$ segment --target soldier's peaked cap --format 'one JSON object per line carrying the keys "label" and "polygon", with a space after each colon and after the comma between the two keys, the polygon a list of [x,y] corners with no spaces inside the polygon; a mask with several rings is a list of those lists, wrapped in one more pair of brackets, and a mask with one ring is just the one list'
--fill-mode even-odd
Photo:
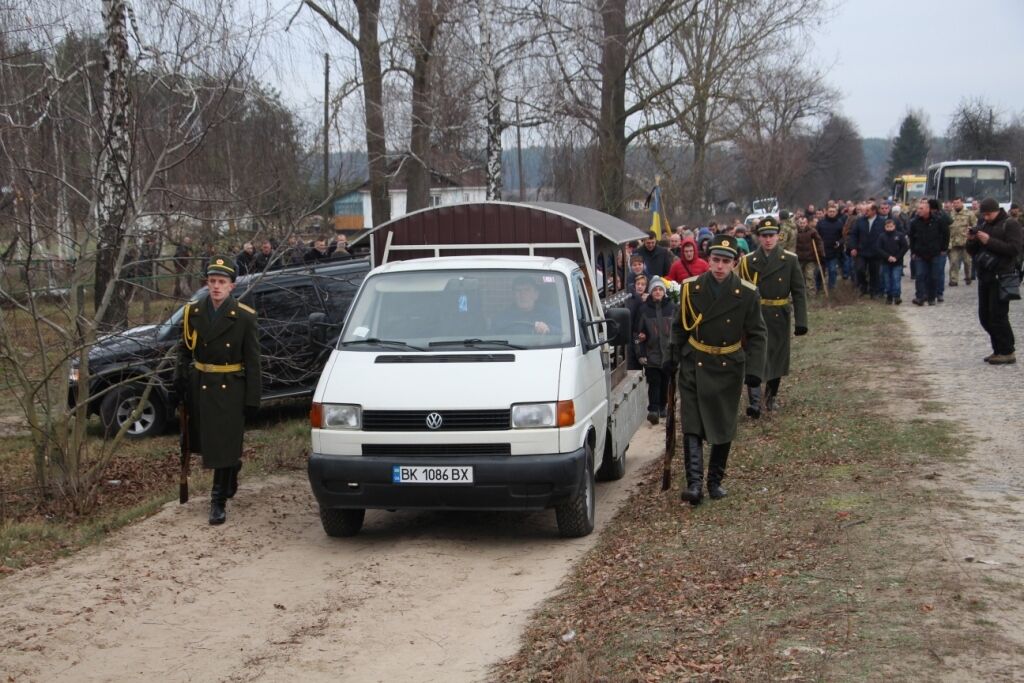
{"label": "soldier's peaked cap", "polygon": [[709,249],[709,254],[727,257],[735,260],[739,255],[737,242],[736,238],[725,234],[719,234],[714,237]]}
{"label": "soldier's peaked cap", "polygon": [[219,275],[228,277],[233,281],[236,279],[237,273],[236,265],[234,259],[229,256],[217,255],[210,259],[206,271],[206,275]]}
{"label": "soldier's peaked cap", "polygon": [[758,224],[756,229],[757,235],[768,235],[777,234],[780,228],[779,224],[774,217],[769,216],[761,220]]}

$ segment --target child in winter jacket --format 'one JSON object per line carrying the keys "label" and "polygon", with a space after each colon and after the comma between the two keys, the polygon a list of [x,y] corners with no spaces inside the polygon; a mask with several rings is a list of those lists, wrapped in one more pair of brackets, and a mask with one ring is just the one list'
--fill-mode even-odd
{"label": "child in winter jacket", "polygon": [[879,254],[882,265],[882,281],[886,296],[886,304],[901,304],[901,283],[904,257],[909,249],[909,243],[906,235],[902,232],[897,230],[896,222],[892,219],[888,219],[885,223],[883,232],[879,235],[876,250]]}

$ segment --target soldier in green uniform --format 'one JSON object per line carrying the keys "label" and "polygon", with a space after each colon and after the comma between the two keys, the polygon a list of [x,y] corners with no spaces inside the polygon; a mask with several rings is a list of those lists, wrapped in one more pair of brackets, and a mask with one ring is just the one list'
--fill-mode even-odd
{"label": "soldier in green uniform", "polygon": [[201,454],[204,468],[214,469],[209,524],[222,524],[226,519],[226,500],[233,497],[237,489],[237,477],[240,469],[245,417],[258,409],[261,395],[260,354],[255,310],[231,297],[235,284],[236,268],[231,257],[213,257],[207,267],[208,296],[187,302],[184,312],[182,340],[179,347],[175,378],[179,394],[188,397],[190,413],[190,444],[193,452]]}
{"label": "soldier in green uniform", "polygon": [[708,495],[715,500],[727,495],[721,485],[735,432],[742,385],[759,386],[763,377],[766,336],[757,288],[744,282],[733,272],[739,255],[734,237],[721,234],[715,237],[710,247],[708,272],[683,281],[680,305],[681,313],[672,326],[671,356],[678,369],[685,465],[687,487],[680,497],[694,506],[701,502],[704,473],[702,447],[705,440],[711,445],[707,482]]}
{"label": "soldier in green uniform", "polygon": [[[780,226],[772,217],[762,219],[758,226],[759,248],[742,259],[739,268],[739,276],[757,287],[760,293],[762,310],[767,331],[767,352],[764,377],[767,379],[763,397],[764,409],[774,410],[782,376],[789,374],[791,317],[795,317],[795,334],[799,336],[808,333],[806,289],[797,255],[779,245]],[[747,415],[755,419],[760,416],[761,408],[758,392],[750,391]]]}
{"label": "soldier in green uniform", "polygon": [[965,276],[965,284],[970,285],[973,279],[973,265],[971,257],[966,251],[968,231],[977,225],[978,220],[974,212],[964,206],[963,197],[956,197],[953,202],[952,209],[949,213],[951,220],[949,230],[950,236],[948,253],[949,265],[949,279],[948,284],[951,288],[959,285],[959,273],[962,263]]}
{"label": "soldier in green uniform", "polygon": [[[776,222],[778,232],[780,236],[779,239],[782,243],[783,249],[795,252],[796,248],[797,231],[795,219],[790,212],[784,210],[780,212],[780,222]],[[776,220],[769,216],[773,221]]]}

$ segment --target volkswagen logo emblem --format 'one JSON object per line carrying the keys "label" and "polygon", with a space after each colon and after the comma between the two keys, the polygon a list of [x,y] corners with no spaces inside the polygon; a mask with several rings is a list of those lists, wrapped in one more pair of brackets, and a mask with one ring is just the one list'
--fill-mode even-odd
{"label": "volkswagen logo emblem", "polygon": [[440,413],[436,412],[432,412],[427,414],[425,421],[427,427],[431,430],[438,430],[442,425],[443,419]]}

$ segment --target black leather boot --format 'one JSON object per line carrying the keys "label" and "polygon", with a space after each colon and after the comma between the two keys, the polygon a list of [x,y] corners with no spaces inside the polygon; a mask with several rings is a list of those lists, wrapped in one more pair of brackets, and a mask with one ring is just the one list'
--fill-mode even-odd
{"label": "black leather boot", "polygon": [[218,468],[214,470],[212,489],[211,487],[211,501],[209,519],[209,524],[214,525],[218,525],[223,524],[226,520],[226,501],[230,478],[230,471],[234,468]]}
{"label": "black leather boot", "polygon": [[774,411],[776,408],[776,397],[778,393],[781,381],[781,378],[775,378],[767,382],[763,397],[764,409],[770,412]]}
{"label": "black leather boot", "polygon": [[761,416],[762,400],[762,391],[760,387],[751,387],[747,386],[748,400],[748,406],[745,414],[753,419],[757,419]]}
{"label": "black leather boot", "polygon": [[721,487],[721,482],[725,475],[725,471],[732,442],[723,444],[716,444],[711,446],[708,471],[707,484],[708,494],[711,499],[716,500],[725,497],[728,493]]}
{"label": "black leather boot", "polygon": [[229,469],[229,478],[226,499],[233,499],[238,489],[238,475],[242,467],[241,461],[235,466]]}
{"label": "black leather boot", "polygon": [[687,482],[687,488],[681,492],[681,500],[688,502],[694,506],[699,505],[703,497],[703,465],[702,440],[699,436],[692,434],[684,434],[683,440],[686,478]]}

